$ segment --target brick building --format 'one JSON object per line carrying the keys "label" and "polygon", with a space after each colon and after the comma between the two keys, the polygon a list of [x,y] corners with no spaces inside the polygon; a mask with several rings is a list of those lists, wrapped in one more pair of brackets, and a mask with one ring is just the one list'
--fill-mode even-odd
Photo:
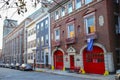
{"label": "brick building", "polygon": [[115,31],[116,31],[115,24],[116,26],[115,17],[115,13],[117,13],[116,8],[117,10],[116,2],[113,1],[115,0],[57,0],[57,2],[53,3],[50,10],[49,10],[51,17],[51,32],[52,52],[52,69],[66,70],[70,70],[73,71],[77,68],[81,69],[82,74],[83,73],[88,73],[103,74],[106,72],[113,72],[117,69],[118,65],[117,66],[118,63],[116,59],[116,53],[117,55],[116,49],[120,48],[119,44],[119,40],[117,41],[118,36],[117,38]]}

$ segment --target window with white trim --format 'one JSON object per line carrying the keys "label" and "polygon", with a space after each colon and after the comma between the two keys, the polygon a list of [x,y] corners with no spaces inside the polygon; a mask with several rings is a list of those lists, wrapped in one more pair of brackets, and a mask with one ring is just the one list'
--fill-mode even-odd
{"label": "window with white trim", "polygon": [[81,7],[81,4],[82,0],[76,0],[76,6],[75,4],[76,8],[77,9]]}
{"label": "window with white trim", "polygon": [[30,53],[28,53],[28,58],[30,61]]}
{"label": "window with white trim", "polygon": [[55,29],[55,40],[60,40],[60,29]]}
{"label": "window with white trim", "polygon": [[49,19],[45,20],[45,28],[48,28],[48,20]]}
{"label": "window with white trim", "polygon": [[40,43],[40,39],[38,37],[37,39],[37,47],[39,47]]}
{"label": "window with white trim", "polygon": [[85,4],[88,4],[94,0],[85,0]]}
{"label": "window with white trim", "polygon": [[55,20],[59,19],[59,12],[57,10],[55,13]]}
{"label": "window with white trim", "polygon": [[62,7],[61,10],[61,16],[65,16],[65,7]]}
{"label": "window with white trim", "polygon": [[39,25],[37,25],[36,28],[37,34],[39,31]]}
{"label": "window with white trim", "polygon": [[33,53],[31,53],[31,60],[33,60]]}
{"label": "window with white trim", "polygon": [[72,38],[75,37],[74,26],[74,24],[69,24],[67,28],[69,29],[67,29],[68,31],[68,38]]}
{"label": "window with white trim", "polygon": [[47,46],[48,42],[48,34],[46,34],[45,37],[45,43]]}
{"label": "window with white trim", "polygon": [[41,59],[43,62],[44,58],[44,50],[42,50],[41,53]]}
{"label": "window with white trim", "polygon": [[73,10],[73,5],[71,1],[69,4],[68,2],[68,13],[71,13]]}
{"label": "window with white trim", "polygon": [[87,15],[84,19],[85,19],[85,24],[86,32],[87,34],[94,33],[95,33],[95,18],[94,14],[89,14],[91,15]]}
{"label": "window with white trim", "polygon": [[39,29],[39,25],[37,25],[37,29]]}
{"label": "window with white trim", "polygon": [[44,43],[44,38],[45,37],[41,36],[41,44],[43,47]]}
{"label": "window with white trim", "polygon": [[42,31],[44,27],[43,26],[43,22],[41,22],[41,31]]}

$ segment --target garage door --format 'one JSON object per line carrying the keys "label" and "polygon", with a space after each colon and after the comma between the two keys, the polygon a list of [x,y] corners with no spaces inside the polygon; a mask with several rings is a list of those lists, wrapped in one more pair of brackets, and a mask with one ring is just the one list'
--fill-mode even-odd
{"label": "garage door", "polygon": [[54,57],[54,63],[55,69],[57,69],[62,70],[63,68],[63,53],[61,51],[57,50],[56,52],[55,50]]}
{"label": "garage door", "polygon": [[91,51],[89,51],[85,48],[83,52],[83,57],[84,69],[86,73],[100,74],[104,74],[105,70],[104,58],[104,54],[103,50],[99,47],[97,46],[93,46],[93,50]]}

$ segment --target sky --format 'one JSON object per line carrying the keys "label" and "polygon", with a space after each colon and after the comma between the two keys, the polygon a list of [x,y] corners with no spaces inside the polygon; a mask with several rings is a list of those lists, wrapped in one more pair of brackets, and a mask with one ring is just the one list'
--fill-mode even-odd
{"label": "sky", "polygon": [[[40,4],[37,5],[37,7],[34,7],[33,4],[30,0],[26,0],[28,2],[26,4],[27,5],[26,7],[27,7],[27,12],[22,15],[18,15],[18,13],[16,12],[17,8],[9,8],[9,9],[1,10],[1,7],[3,5],[3,3],[0,3],[0,15],[1,15],[1,18],[0,18],[0,50],[2,48],[2,36],[3,36],[3,22],[6,17],[6,15],[8,19],[13,19],[13,20],[17,20],[19,25],[21,21],[22,22],[22,20],[24,20],[28,16],[35,12],[33,12],[40,8]],[[12,1],[12,0],[11,0]],[[13,1],[14,1],[14,0]]]}

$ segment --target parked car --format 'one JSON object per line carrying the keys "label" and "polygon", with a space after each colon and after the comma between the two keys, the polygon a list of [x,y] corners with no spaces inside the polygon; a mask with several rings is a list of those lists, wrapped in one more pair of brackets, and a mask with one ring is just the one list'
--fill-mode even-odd
{"label": "parked car", "polygon": [[23,64],[20,66],[20,70],[24,71],[28,71],[29,69],[29,71],[33,70],[32,66],[29,64]]}
{"label": "parked car", "polygon": [[5,64],[4,63],[0,63],[0,67],[5,67]]}
{"label": "parked car", "polygon": [[115,80],[120,80],[120,70],[117,70],[115,76]]}
{"label": "parked car", "polygon": [[11,69],[15,69],[15,64],[13,63],[11,63],[10,66]]}
{"label": "parked car", "polygon": [[17,63],[16,62],[15,69],[19,70],[20,66],[20,65],[21,64]]}
{"label": "parked car", "polygon": [[10,68],[10,64],[6,63],[5,66],[6,68]]}

